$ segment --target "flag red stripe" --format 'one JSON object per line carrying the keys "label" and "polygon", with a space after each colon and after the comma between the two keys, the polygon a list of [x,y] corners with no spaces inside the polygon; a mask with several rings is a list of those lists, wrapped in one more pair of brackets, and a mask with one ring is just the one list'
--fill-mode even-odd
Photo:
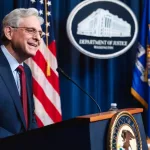
{"label": "flag red stripe", "polygon": [[55,41],[52,41],[48,46],[49,50],[52,52],[55,57],[56,57],[56,45]]}
{"label": "flag red stripe", "polygon": [[36,114],[35,113],[36,122],[37,120],[38,127],[43,127],[44,125]]}
{"label": "flag red stripe", "polygon": [[61,120],[61,115],[56,108],[51,102],[45,94],[44,91],[35,79],[33,77],[33,86],[37,88],[34,88],[33,90],[34,94],[37,98],[42,104],[45,110],[53,121],[54,122],[62,121]]}
{"label": "flag red stripe", "polygon": [[47,69],[46,71],[47,67],[47,63],[44,58],[40,51],[39,51],[35,54],[37,55],[33,57],[33,59],[38,66],[40,67],[44,74],[47,79],[53,87],[57,92],[59,95],[60,93],[59,88],[59,84],[58,81],[59,83],[58,77],[51,68],[50,71],[51,75],[49,76],[48,77],[46,73]]}

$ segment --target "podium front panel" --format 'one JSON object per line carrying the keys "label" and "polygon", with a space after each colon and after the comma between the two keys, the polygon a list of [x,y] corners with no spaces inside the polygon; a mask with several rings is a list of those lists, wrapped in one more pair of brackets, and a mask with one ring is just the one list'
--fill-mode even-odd
{"label": "podium front panel", "polygon": [[[33,149],[40,150],[58,150],[62,149],[67,150],[106,150],[107,148],[107,141],[108,131],[111,119],[111,118],[95,121],[91,122],[88,118],[83,119],[75,118],[76,119],[72,119],[58,123],[51,125],[38,129],[30,131],[0,140],[0,150],[12,150],[35,150]],[[142,149],[144,150],[148,150],[146,139],[141,113],[137,113],[133,115],[139,127],[139,129],[142,141]]]}

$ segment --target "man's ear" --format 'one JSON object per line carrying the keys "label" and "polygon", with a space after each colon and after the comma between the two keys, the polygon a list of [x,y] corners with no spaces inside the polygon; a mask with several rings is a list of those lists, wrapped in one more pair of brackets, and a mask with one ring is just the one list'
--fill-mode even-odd
{"label": "man's ear", "polygon": [[11,27],[10,26],[6,26],[4,29],[4,34],[7,39],[10,40],[12,39],[13,31]]}

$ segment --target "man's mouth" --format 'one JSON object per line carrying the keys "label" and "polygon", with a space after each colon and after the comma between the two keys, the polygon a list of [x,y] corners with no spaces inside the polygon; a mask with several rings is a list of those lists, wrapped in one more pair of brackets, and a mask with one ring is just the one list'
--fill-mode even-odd
{"label": "man's mouth", "polygon": [[29,45],[35,47],[39,46],[37,45],[39,44],[28,42]]}

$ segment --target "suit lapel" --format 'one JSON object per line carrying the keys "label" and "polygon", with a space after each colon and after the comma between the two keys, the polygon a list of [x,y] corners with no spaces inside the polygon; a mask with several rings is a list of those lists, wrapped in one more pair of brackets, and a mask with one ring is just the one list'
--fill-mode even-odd
{"label": "suit lapel", "polygon": [[9,64],[1,49],[0,50],[0,75],[2,78],[8,90],[8,91],[10,94],[15,105],[16,109],[17,110],[19,114],[21,119],[24,126],[25,127],[26,127],[25,122],[25,120],[22,107],[21,101],[18,91],[13,75]]}

